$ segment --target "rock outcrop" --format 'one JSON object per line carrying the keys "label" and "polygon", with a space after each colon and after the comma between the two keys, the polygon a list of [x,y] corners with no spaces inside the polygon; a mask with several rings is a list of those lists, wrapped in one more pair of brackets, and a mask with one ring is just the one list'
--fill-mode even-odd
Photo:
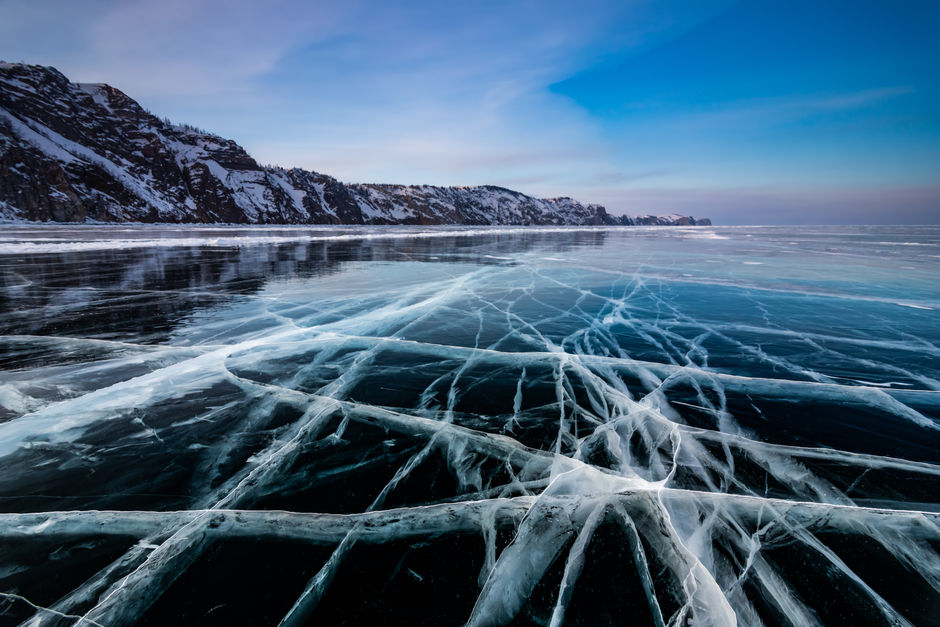
{"label": "rock outcrop", "polygon": [[0,63],[0,218],[66,222],[134,222],[289,224],[509,224],[518,225],[711,224],[706,220],[683,216],[610,216],[601,205],[581,203],[570,198],[540,199],[495,186],[450,187],[364,184],[346,184],[324,174],[304,170],[261,166],[237,143],[187,125],[177,125],[154,116],[121,91],[104,84],[74,84],[54,68],[21,64]]}

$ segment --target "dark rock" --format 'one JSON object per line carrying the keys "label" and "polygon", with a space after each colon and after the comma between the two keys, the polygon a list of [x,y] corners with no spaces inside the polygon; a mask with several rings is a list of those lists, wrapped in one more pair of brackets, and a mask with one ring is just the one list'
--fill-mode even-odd
{"label": "dark rock", "polygon": [[538,199],[497,186],[458,187],[346,184],[324,174],[302,170],[260,166],[240,145],[187,125],[175,125],[154,116],[121,91],[107,85],[72,83],[54,68],[0,62],[0,218],[46,221],[106,221],[313,224],[615,225],[620,224],[710,224],[708,219],[610,216],[601,205],[586,205],[569,198]]}

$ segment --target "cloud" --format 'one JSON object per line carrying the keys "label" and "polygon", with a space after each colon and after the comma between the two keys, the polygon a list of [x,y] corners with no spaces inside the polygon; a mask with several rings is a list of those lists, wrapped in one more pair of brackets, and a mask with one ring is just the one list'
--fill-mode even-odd
{"label": "cloud", "polygon": [[862,110],[876,106],[886,101],[914,93],[914,88],[907,86],[886,86],[869,89],[831,93],[791,95],[737,100],[706,104],[698,111],[678,111],[666,109],[662,115],[651,117],[663,119],[674,129],[689,131],[700,129],[714,130],[729,129],[737,132],[750,129],[760,129],[807,119],[813,116],[842,112]]}
{"label": "cloud", "polygon": [[291,49],[332,37],[343,20],[345,11],[329,5],[272,0],[263,3],[247,2],[165,0],[158,3],[145,0],[116,2],[79,27],[83,45],[74,58],[76,74],[98,74],[140,97],[161,96],[223,95],[251,90],[252,86],[247,84],[273,70]]}
{"label": "cloud", "polygon": [[[156,113],[234,137],[261,161],[323,170],[349,180],[424,181],[439,183],[486,182],[511,170],[518,176],[531,176],[530,169],[542,167],[541,177],[563,177],[605,151],[596,123],[565,99],[548,93],[545,87],[630,35],[632,28],[622,28],[619,37],[610,37],[611,25],[643,2],[595,2],[574,6],[566,2],[409,3],[405,4],[307,2],[283,0],[262,3],[213,0],[152,2],[139,0],[99,1],[79,11],[72,2],[47,1],[39,11],[35,4],[7,0],[0,54],[56,65],[73,80],[114,84]],[[39,32],[41,43],[31,44]]]}
{"label": "cloud", "polygon": [[327,171],[345,179],[428,182],[439,184],[486,182],[509,176],[532,178],[527,169],[540,167],[540,177],[567,176],[574,170],[596,167],[586,162],[603,158],[607,145],[595,120],[566,99],[548,92],[546,87],[596,51],[605,26],[598,15],[559,3],[557,7],[524,3],[489,12],[463,3],[437,4],[420,13],[380,10],[361,17],[356,35],[302,50],[277,77],[300,71],[308,88],[270,80],[271,90],[285,92],[284,102],[302,98],[308,107],[305,111],[284,111],[295,122],[290,137],[261,132],[245,141],[261,159]]}
{"label": "cloud", "polygon": [[649,38],[689,24],[646,0],[569,2],[541,1],[450,3],[305,2],[300,0],[274,0],[265,3],[215,0],[96,0],[84,5],[60,0],[1,0],[6,20],[0,32],[9,37],[0,47],[0,57],[15,49],[34,61],[54,64],[76,81],[110,82],[155,112],[233,137],[262,161],[329,171],[345,179],[460,183],[510,177],[553,180],[559,184],[587,178],[600,169],[618,171],[606,161],[609,144],[596,120],[562,96],[551,93],[548,86],[607,55],[641,45]]}
{"label": "cloud", "polygon": [[314,169],[350,181],[450,184],[502,184],[540,197],[565,195],[606,205],[613,211],[706,213],[728,222],[766,207],[768,219],[812,221],[826,202],[848,217],[851,206],[875,208],[876,200],[916,209],[933,206],[930,192],[899,191],[853,197],[846,187],[809,187],[827,177],[842,184],[865,176],[867,184],[916,182],[934,154],[886,142],[884,150],[854,150],[867,144],[855,127],[821,141],[814,128],[794,140],[793,123],[911,101],[927,92],[902,85],[885,85],[827,93],[792,94],[769,98],[663,103],[635,108],[614,120],[585,110],[550,86],[614,55],[666,47],[680,34],[705,21],[724,0],[684,12],[682,5],[644,0],[440,3],[429,1],[398,3],[352,0],[347,2],[174,0],[158,3],[141,0],[0,0],[0,58],[55,65],[74,80],[112,83],[161,116],[202,126],[238,141],[261,162]]}

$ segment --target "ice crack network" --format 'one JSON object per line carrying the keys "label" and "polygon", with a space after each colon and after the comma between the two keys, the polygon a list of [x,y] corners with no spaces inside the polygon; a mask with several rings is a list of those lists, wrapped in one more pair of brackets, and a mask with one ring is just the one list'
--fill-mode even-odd
{"label": "ice crack network", "polygon": [[[0,620],[29,625],[281,624],[576,625],[937,625],[940,602],[940,464],[940,322],[936,281],[913,274],[897,295],[880,289],[907,258],[889,246],[871,247],[900,234],[843,232],[848,276],[831,277],[832,243],[809,231],[555,231],[332,240],[313,237],[229,247],[192,244],[117,250],[101,245],[0,257],[0,508]],[[936,268],[936,238],[902,252]]]}

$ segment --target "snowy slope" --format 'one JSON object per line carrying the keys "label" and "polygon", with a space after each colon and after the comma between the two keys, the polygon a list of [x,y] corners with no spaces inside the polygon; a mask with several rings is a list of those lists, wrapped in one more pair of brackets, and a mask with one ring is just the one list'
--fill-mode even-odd
{"label": "snowy slope", "polygon": [[346,185],[324,174],[297,169],[262,167],[237,143],[186,125],[175,125],[154,116],[125,94],[107,85],[72,83],[54,68],[0,62],[0,218],[76,222],[86,221],[207,222],[301,224],[503,224],[526,225],[655,224],[695,224],[708,222],[684,216],[625,218],[609,216],[600,205],[586,205],[569,198],[539,199],[498,187],[446,187],[361,184]]}

